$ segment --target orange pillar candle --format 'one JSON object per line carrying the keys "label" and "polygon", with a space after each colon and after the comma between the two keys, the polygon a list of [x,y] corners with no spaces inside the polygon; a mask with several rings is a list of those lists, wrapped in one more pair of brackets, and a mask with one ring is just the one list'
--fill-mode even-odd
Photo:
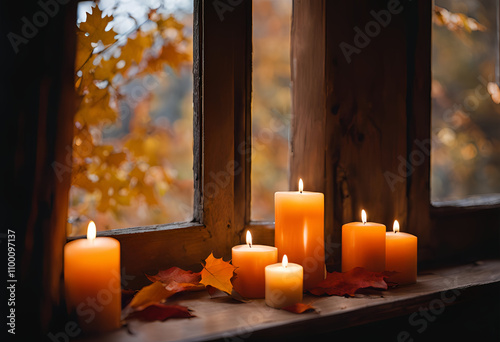
{"label": "orange pillar candle", "polygon": [[87,232],[87,239],[74,240],[66,244],[64,248],[64,270],[65,290],[67,307],[70,312],[76,311],[80,328],[86,332],[104,332],[120,328],[121,304],[120,250],[120,244],[116,239],[105,237],[96,238],[96,230],[95,223],[90,221]]}
{"label": "orange pillar candle", "polygon": [[399,272],[388,278],[388,281],[400,284],[411,284],[416,283],[417,279],[417,237],[411,234],[399,232],[399,222],[395,220],[393,228],[393,232],[386,232],[386,270]]}
{"label": "orange pillar candle", "polygon": [[302,265],[304,270],[304,289],[309,289],[315,287],[318,283],[324,279],[325,273],[324,236],[324,194],[316,192],[309,192],[303,191],[303,184],[301,179],[299,182],[299,191],[275,192],[275,245],[278,249],[278,256],[280,260],[286,254],[291,263],[292,262]]}
{"label": "orange pillar candle", "polygon": [[368,270],[377,272],[385,270],[386,236],[385,237],[386,225],[366,221],[366,212],[362,209],[362,222],[354,222],[342,225],[342,272],[346,272],[356,267],[362,267]]}
{"label": "orange pillar candle", "polygon": [[261,245],[253,245],[251,234],[247,230],[246,239],[247,245],[240,245],[232,247],[232,262],[233,266],[237,267],[235,271],[236,277],[233,281],[234,288],[238,293],[247,298],[265,298],[265,266],[276,263],[278,253],[276,247]]}
{"label": "orange pillar candle", "polygon": [[286,255],[284,255],[281,263],[266,266],[265,271],[265,303],[269,306],[275,308],[282,308],[301,302],[303,294],[303,267],[297,264],[289,263]]}

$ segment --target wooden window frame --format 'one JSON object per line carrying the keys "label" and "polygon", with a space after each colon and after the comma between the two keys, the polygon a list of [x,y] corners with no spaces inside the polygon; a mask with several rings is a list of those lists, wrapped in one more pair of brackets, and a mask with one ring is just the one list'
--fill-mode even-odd
{"label": "wooden window frame", "polygon": [[[325,193],[325,242],[329,249],[326,262],[328,268],[339,269],[341,250],[341,227],[344,222],[359,221],[360,209],[366,209],[370,220],[384,223],[390,229],[395,218],[402,224],[403,230],[418,236],[418,256],[420,268],[436,263],[463,262],[486,257],[498,257],[500,214],[500,201],[487,200],[476,202],[467,201],[436,207],[430,201],[430,152],[421,147],[431,142],[431,39],[433,3],[429,1],[417,2],[403,1],[395,3],[403,7],[403,11],[392,15],[390,24],[373,37],[367,45],[352,55],[349,63],[341,48],[342,43],[354,45],[355,28],[363,30],[370,21],[377,22],[370,11],[388,10],[388,1],[342,3],[324,0],[312,2],[294,0],[292,28],[292,60],[293,106],[290,189],[295,187],[295,179],[302,176],[313,189]],[[411,161],[418,152],[421,158],[401,175],[401,160]],[[387,172],[401,176],[391,189],[384,177]]]}
{"label": "wooden window frame", "polygon": [[243,233],[247,229],[251,229],[256,242],[274,245],[274,223],[250,222],[250,164],[251,122],[252,8],[251,0],[236,1],[230,11],[217,8],[211,0],[195,0],[193,36],[194,116],[194,184],[195,188],[194,205],[194,218],[191,222],[175,223],[141,227],[125,228],[98,232],[97,236],[112,236],[121,242],[122,265],[126,274],[136,277],[128,286],[137,287],[147,281],[143,274],[174,266],[200,270],[201,263],[212,251],[216,257],[224,257],[227,261],[231,256],[231,247],[241,242]]}
{"label": "wooden window frame", "polygon": [[[403,3],[404,11],[393,16],[393,22],[347,65],[338,47],[349,37],[351,28],[363,25],[370,20],[371,3],[356,5],[336,4],[323,0],[310,3],[294,0],[291,45],[292,53],[293,113],[289,188],[296,189],[296,178],[307,179],[308,189],[325,193],[325,242],[327,246],[327,267],[338,270],[340,259],[341,224],[358,219],[360,209],[365,207],[373,221],[382,222],[389,226],[397,218],[408,231],[419,237],[419,263],[423,265],[455,259],[466,261],[484,256],[491,256],[497,242],[495,226],[499,223],[500,204],[495,202],[484,205],[433,206],[430,200],[430,153],[424,153],[424,157],[390,192],[384,176],[387,171],[398,175],[401,159],[411,160],[413,152],[422,150],[422,142],[430,141],[431,97],[431,55],[432,3]],[[138,284],[145,280],[140,275],[175,265],[195,269],[200,268],[200,262],[211,252],[229,260],[231,247],[241,242],[244,231],[250,228],[256,242],[274,245],[274,223],[250,221],[252,49],[252,0],[237,1],[230,11],[220,12],[210,0],[195,0],[194,55],[194,167],[195,181],[194,220],[190,222],[113,230],[98,233],[103,236],[112,236],[120,240],[122,247],[122,262],[129,274],[138,275]],[[380,63],[391,63],[394,55],[402,58],[390,69],[401,76],[390,78],[384,86],[400,96],[387,105],[387,96],[382,100],[351,76],[366,72],[369,83],[389,76],[379,69],[370,69],[373,57]],[[355,17],[342,16],[343,11],[366,14]],[[351,96],[344,89],[361,89],[358,95]],[[365,160],[368,165],[377,164],[373,172],[358,160]],[[381,0],[376,8],[385,9],[386,2]],[[407,32],[405,37],[395,44],[402,32]],[[476,227],[473,234],[470,226]]]}

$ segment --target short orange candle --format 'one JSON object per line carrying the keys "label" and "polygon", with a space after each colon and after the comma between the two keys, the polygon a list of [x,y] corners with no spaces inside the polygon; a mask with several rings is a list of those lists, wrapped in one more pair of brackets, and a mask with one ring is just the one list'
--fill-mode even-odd
{"label": "short orange candle", "polygon": [[233,266],[237,267],[235,271],[236,277],[233,282],[234,289],[240,294],[247,298],[265,298],[265,266],[276,263],[278,253],[276,247],[261,245],[253,245],[251,234],[247,230],[246,240],[247,244],[232,247],[232,262]]}
{"label": "short orange candle", "polygon": [[416,283],[417,279],[417,236],[399,231],[399,222],[395,220],[393,228],[393,232],[386,232],[386,271],[396,271],[398,273],[388,278],[388,281],[400,284],[411,284]]}
{"label": "short orange candle", "polygon": [[91,221],[88,226],[87,239],[74,240],[66,244],[64,248],[64,273],[66,300],[68,311],[76,313],[81,329],[86,332],[104,332],[120,328],[121,304],[120,250],[120,244],[116,239],[105,237],[96,238],[96,225]]}
{"label": "short orange candle", "polygon": [[367,222],[366,216],[366,212],[362,209],[362,222],[354,222],[342,225],[342,272],[346,272],[356,267],[362,267],[368,270],[377,272],[385,270],[386,236],[385,237],[386,226],[378,223]]}
{"label": "short orange candle", "polygon": [[275,192],[275,246],[278,248],[279,260],[286,254],[290,262],[296,263],[302,266],[304,271],[303,286],[305,290],[315,287],[318,283],[324,279],[325,273],[324,236],[324,194],[316,192],[309,192],[303,191],[303,184],[301,179],[299,182],[299,191]]}

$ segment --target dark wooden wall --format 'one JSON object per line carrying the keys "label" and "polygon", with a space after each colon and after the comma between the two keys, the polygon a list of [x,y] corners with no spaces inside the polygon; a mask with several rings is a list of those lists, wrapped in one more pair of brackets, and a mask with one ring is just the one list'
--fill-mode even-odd
{"label": "dark wooden wall", "polygon": [[[0,126],[2,167],[0,173],[0,211],[2,234],[6,234],[8,229],[15,231],[16,261],[16,339],[31,336],[54,329],[55,318],[60,315],[62,260],[63,246],[66,240],[67,193],[70,185],[70,172],[61,172],[58,177],[52,166],[55,161],[67,168],[71,168],[71,159],[67,147],[71,148],[73,115],[75,102],[73,81],[74,39],[65,39],[75,35],[76,10],[74,2],[59,6],[53,17],[47,16],[46,24],[37,28],[38,32],[18,46],[17,54],[8,38],[9,32],[23,36],[23,17],[33,24],[33,16],[43,10],[35,1],[29,2],[2,2],[0,11],[2,30],[0,93],[2,108],[2,122]],[[0,245],[3,265],[6,265],[7,245],[6,236],[2,235]],[[7,307],[3,302],[2,309]]]}

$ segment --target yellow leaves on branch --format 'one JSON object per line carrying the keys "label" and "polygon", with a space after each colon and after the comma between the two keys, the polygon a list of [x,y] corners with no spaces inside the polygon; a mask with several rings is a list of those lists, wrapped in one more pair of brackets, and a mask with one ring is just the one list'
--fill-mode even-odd
{"label": "yellow leaves on branch", "polygon": [[115,122],[118,118],[118,112],[111,107],[111,101],[117,100],[112,98],[112,96],[107,88],[102,89],[98,88],[95,84],[91,83],[89,86],[88,93],[83,97],[74,120],[82,125],[95,126],[102,124],[107,124]]}
{"label": "yellow leaves on branch", "polygon": [[110,24],[113,19],[113,16],[102,16],[103,12],[96,6],[92,8],[92,13],[87,13],[86,21],[81,23],[77,33],[77,54],[75,64],[77,70],[80,70],[86,62],[91,56],[96,45],[100,41],[106,46],[114,43],[116,34],[112,28],[106,31],[106,27]]}
{"label": "yellow leaves on branch", "polygon": [[[159,147],[165,145],[165,134],[153,131],[151,136],[145,138],[147,126],[140,135],[133,131],[119,144],[123,149],[103,144],[99,134],[93,136],[90,132],[101,132],[104,125],[116,123],[120,119],[119,105],[121,96],[127,93],[126,86],[146,75],[165,77],[164,70],[166,64],[175,69],[192,59],[192,55],[183,51],[184,47],[190,46],[190,39],[184,36],[182,32],[184,26],[172,16],[161,15],[150,9],[148,20],[156,24],[156,29],[145,31],[141,30],[141,23],[133,31],[119,37],[112,27],[114,19],[113,15],[105,15],[96,4],[77,29],[77,48],[75,62],[75,89],[80,97],[75,120],[75,136],[73,146],[73,158],[72,185],[91,193],[97,190],[101,193],[98,198],[97,209],[102,212],[109,210],[116,212],[118,205],[129,205],[133,198],[142,197],[149,206],[159,204],[158,192],[154,189],[159,177],[163,183],[169,179],[164,171],[152,181],[150,176],[159,172],[149,172],[150,167],[161,165],[158,155]],[[131,123],[139,111],[138,104],[133,104]],[[149,121],[149,110],[147,112],[145,122]]]}
{"label": "yellow leaves on branch", "polygon": [[447,27],[451,31],[458,32],[465,31],[469,33],[473,31],[485,31],[486,27],[475,20],[462,13],[454,13],[447,10],[438,6],[434,6],[433,22],[439,26],[443,26]]}
{"label": "yellow leaves on branch", "polygon": [[143,31],[138,31],[133,38],[129,37],[126,44],[122,47],[121,52],[120,59],[124,61],[126,66],[130,66],[134,62],[138,65],[142,60],[145,50],[151,48],[153,41],[153,37],[149,34],[141,32]]}
{"label": "yellow leaves on branch", "polygon": [[92,43],[96,43],[101,40],[104,45],[112,44],[115,40],[116,33],[112,29],[106,30],[107,26],[112,22],[113,16],[103,16],[103,12],[99,9],[98,5],[92,8],[92,13],[87,13],[86,21],[80,24],[80,31],[81,31],[87,34],[86,39]]}

